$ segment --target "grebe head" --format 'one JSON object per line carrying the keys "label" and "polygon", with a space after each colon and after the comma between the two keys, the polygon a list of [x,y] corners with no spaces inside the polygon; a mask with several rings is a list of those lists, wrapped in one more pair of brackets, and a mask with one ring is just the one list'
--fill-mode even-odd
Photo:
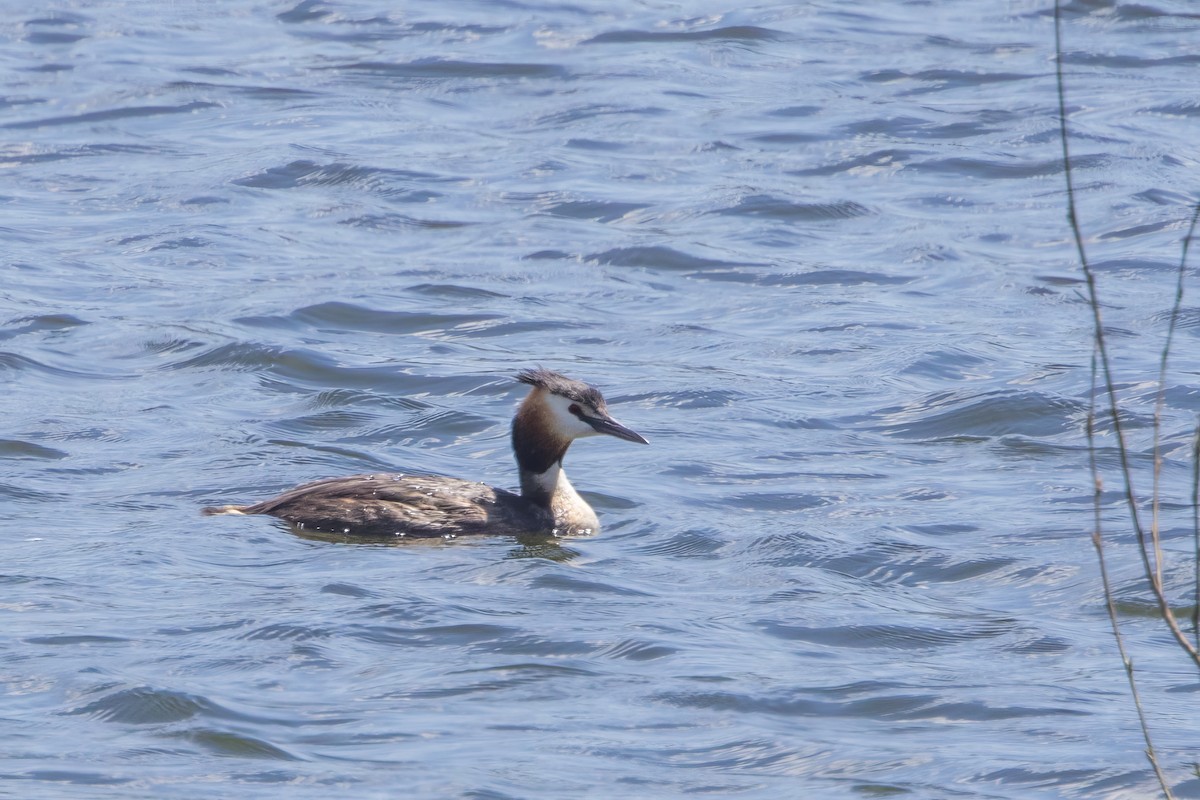
{"label": "grebe head", "polygon": [[516,379],[532,386],[534,390],[522,405],[522,411],[538,418],[538,426],[548,435],[566,444],[578,438],[602,434],[641,444],[649,444],[644,437],[620,423],[609,414],[604,398],[598,390],[589,385],[549,370],[538,369],[522,371]]}

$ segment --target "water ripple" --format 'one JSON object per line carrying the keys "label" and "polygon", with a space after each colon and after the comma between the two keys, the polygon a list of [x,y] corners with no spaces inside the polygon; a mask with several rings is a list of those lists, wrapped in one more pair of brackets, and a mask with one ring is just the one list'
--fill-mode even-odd
{"label": "water ripple", "polygon": [[785,221],[820,221],[855,218],[868,215],[872,213],[868,208],[854,201],[808,203],[788,201],[769,195],[755,195],[741,200],[735,205],[724,208],[714,212],[719,214],[770,218]]}
{"label": "water ripple", "polygon": [[1077,429],[1087,406],[1081,401],[1030,391],[997,391],[980,394],[938,393],[913,405],[883,412],[881,416],[886,422],[877,429],[902,438],[927,439],[954,437],[992,437],[1013,434],[1035,437],[1047,437]]}
{"label": "water ripple", "polygon": [[384,77],[417,80],[477,79],[493,80],[498,79],[552,79],[567,80],[570,74],[562,66],[551,64],[491,62],[477,62],[435,58],[427,58],[405,63],[371,62],[355,62],[322,68]]}
{"label": "water ripple", "polygon": [[218,103],[196,101],[174,106],[144,106],[112,109],[73,115],[68,115],[6,124],[0,127],[11,129],[37,129],[41,128],[114,121],[129,118],[139,118],[175,114],[189,114],[206,109],[219,107]]}
{"label": "water ripple", "polygon": [[755,26],[728,26],[722,28],[688,31],[626,30],[603,33],[586,40],[581,44],[602,44],[615,43],[622,44],[688,42],[697,41],[770,41],[786,38],[783,32]]}
{"label": "water ripple", "polygon": [[895,624],[840,625],[815,627],[785,624],[768,620],[760,623],[760,627],[768,634],[787,641],[797,641],[841,648],[917,650],[933,649],[1007,635],[1015,629],[1015,621],[1010,619],[996,619],[985,623],[979,622],[968,623],[952,628],[943,623],[943,627],[923,627]]}
{"label": "water ripple", "polygon": [[54,448],[46,447],[32,442],[8,439],[0,439],[0,459],[25,459],[48,460],[59,460],[69,457],[70,453]]}
{"label": "water ripple", "polygon": [[275,189],[290,189],[306,187],[344,187],[371,193],[390,200],[415,203],[424,203],[441,196],[436,192],[425,189],[413,189],[412,183],[448,180],[435,174],[388,168],[368,167],[342,163],[320,164],[306,160],[297,160],[280,167],[273,167],[258,173],[234,180],[233,184],[250,188]]}

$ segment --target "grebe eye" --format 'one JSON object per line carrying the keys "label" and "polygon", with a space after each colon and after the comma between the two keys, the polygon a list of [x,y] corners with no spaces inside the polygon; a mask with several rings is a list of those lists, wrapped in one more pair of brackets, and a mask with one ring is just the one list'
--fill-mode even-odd
{"label": "grebe eye", "polygon": [[578,404],[572,403],[568,409],[569,412],[578,417],[582,417],[582,409]]}

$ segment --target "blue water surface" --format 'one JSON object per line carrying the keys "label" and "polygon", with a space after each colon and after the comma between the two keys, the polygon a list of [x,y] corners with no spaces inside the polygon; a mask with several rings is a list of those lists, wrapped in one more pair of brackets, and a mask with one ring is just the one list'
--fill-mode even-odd
{"label": "blue water surface", "polygon": [[[713,797],[1130,798],[1158,791],[1107,617],[1095,552],[1087,442],[1093,321],[1069,229],[1055,90],[1052,7],[1044,2],[603,3],[163,2],[69,3],[0,3],[0,271],[0,503],[10,519],[0,549],[0,795],[28,798],[518,798]],[[1174,299],[1182,239],[1197,195],[1200,20],[1190,2],[1076,2],[1064,8],[1064,59],[1079,217],[1095,269],[1139,499],[1149,498],[1159,361]],[[566,466],[605,524],[600,536],[545,542],[498,537],[397,546],[308,539],[267,518],[200,518],[203,505],[253,501],[314,477],[386,470],[429,471],[513,486],[508,420],[524,389],[511,376],[539,364],[594,383],[651,448],[592,438],[573,447]],[[1123,501],[1111,418],[1097,430],[1107,561],[1160,762],[1178,797],[1196,797],[1197,674],[1156,617]],[[1199,315],[1191,266],[1161,410],[1163,573],[1179,610],[1191,606],[1191,445],[1200,402]]]}

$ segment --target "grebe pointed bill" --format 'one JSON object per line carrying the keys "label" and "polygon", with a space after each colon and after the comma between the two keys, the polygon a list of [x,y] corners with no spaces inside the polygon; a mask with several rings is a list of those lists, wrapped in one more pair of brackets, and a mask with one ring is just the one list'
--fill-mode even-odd
{"label": "grebe pointed bill", "polygon": [[514,415],[511,439],[520,477],[520,494],[469,481],[431,475],[373,474],[324,479],[299,486],[273,498],[249,506],[229,505],[202,509],[204,515],[272,515],[306,531],[373,537],[451,537],[463,535],[578,534],[598,532],[600,523],[593,509],[572,487],[561,464],[573,440],[598,434],[647,445],[648,440],[612,417],[601,393],[596,388],[553,371],[538,368],[521,372],[515,379],[532,387]]}

